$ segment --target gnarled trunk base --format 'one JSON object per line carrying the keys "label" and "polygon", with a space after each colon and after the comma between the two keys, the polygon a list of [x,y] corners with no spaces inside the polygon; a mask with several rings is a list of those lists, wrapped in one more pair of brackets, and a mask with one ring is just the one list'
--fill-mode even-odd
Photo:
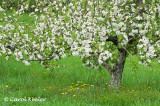
{"label": "gnarled trunk base", "polygon": [[121,84],[122,76],[123,71],[125,62],[126,60],[126,51],[124,49],[120,49],[119,51],[118,58],[117,62],[113,69],[111,69],[111,68],[107,63],[103,63],[103,66],[107,69],[111,76],[110,83],[109,84],[114,87],[117,88],[119,88]]}
{"label": "gnarled trunk base", "polygon": [[119,88],[120,87],[122,78],[123,68],[121,68],[118,66],[116,66],[116,70],[114,70],[110,73],[111,77],[110,82],[109,84],[114,87],[117,88]]}
{"label": "gnarled trunk base", "polygon": [[123,50],[119,50],[118,60],[115,66],[110,72],[111,77],[110,81],[110,85],[115,86],[113,87],[119,88],[121,84],[122,76],[123,71],[126,59],[126,51],[122,49]]}

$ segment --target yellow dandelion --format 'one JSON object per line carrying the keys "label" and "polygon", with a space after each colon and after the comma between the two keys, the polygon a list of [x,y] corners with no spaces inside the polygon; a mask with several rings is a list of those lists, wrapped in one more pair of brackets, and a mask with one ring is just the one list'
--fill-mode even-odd
{"label": "yellow dandelion", "polygon": [[69,91],[72,91],[72,89],[69,89]]}
{"label": "yellow dandelion", "polygon": [[149,90],[151,87],[148,87]]}
{"label": "yellow dandelion", "polygon": [[74,98],[76,95],[73,95]]}
{"label": "yellow dandelion", "polygon": [[65,96],[66,95],[69,93],[65,92]]}
{"label": "yellow dandelion", "polygon": [[92,87],[94,87],[94,85],[89,85]]}
{"label": "yellow dandelion", "polygon": [[8,85],[5,86],[8,87]]}
{"label": "yellow dandelion", "polygon": [[84,86],[90,85],[88,84],[84,84]]}
{"label": "yellow dandelion", "polygon": [[62,93],[63,96],[65,93]]}

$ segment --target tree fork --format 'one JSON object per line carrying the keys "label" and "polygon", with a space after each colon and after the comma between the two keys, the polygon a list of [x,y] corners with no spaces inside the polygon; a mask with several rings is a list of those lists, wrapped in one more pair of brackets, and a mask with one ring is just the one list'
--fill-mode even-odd
{"label": "tree fork", "polygon": [[127,52],[123,49],[119,49],[118,59],[116,64],[112,69],[108,63],[104,62],[103,65],[107,70],[111,76],[111,78],[109,84],[114,87],[117,88],[119,88],[121,84],[122,76],[123,71],[126,59],[126,54]]}

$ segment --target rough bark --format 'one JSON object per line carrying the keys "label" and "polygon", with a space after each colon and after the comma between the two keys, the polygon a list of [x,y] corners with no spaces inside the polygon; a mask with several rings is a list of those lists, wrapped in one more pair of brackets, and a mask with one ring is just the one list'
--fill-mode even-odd
{"label": "rough bark", "polygon": [[[110,82],[109,84],[114,87],[117,88],[119,88],[121,84],[122,76],[123,71],[126,59],[126,51],[123,49],[119,49],[119,51],[118,60],[116,64],[113,68],[113,70],[108,63],[104,62],[103,65],[108,71],[111,76]],[[142,0],[135,0],[135,1],[139,8],[139,10],[138,14],[142,14],[144,11],[145,13],[144,9],[140,6],[143,4]],[[118,44],[118,37],[116,36],[112,36],[107,39],[106,40],[106,41],[110,41],[114,43],[113,44],[117,46]],[[139,37],[133,38],[132,36],[127,36],[129,37],[129,41],[128,44],[130,44],[135,41],[141,38]]]}
{"label": "rough bark", "polygon": [[119,88],[121,84],[122,76],[123,71],[126,58],[126,51],[124,50],[119,50],[118,60],[115,66],[110,73],[111,77],[110,81],[110,85],[115,86],[113,87]]}
{"label": "rough bark", "polygon": [[107,69],[111,76],[111,78],[109,84],[114,87],[117,88],[119,88],[121,84],[122,76],[123,71],[126,59],[126,51],[122,49],[120,50],[119,51],[118,60],[116,64],[113,68],[113,69],[110,68],[107,63],[104,63],[103,66]]}

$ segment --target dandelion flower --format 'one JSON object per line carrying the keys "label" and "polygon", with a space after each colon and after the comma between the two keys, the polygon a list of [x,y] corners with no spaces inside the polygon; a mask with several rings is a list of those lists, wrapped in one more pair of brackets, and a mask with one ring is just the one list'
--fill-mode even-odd
{"label": "dandelion flower", "polygon": [[65,92],[65,96],[66,95],[69,93]]}
{"label": "dandelion flower", "polygon": [[89,85],[92,87],[94,87],[94,85]]}

